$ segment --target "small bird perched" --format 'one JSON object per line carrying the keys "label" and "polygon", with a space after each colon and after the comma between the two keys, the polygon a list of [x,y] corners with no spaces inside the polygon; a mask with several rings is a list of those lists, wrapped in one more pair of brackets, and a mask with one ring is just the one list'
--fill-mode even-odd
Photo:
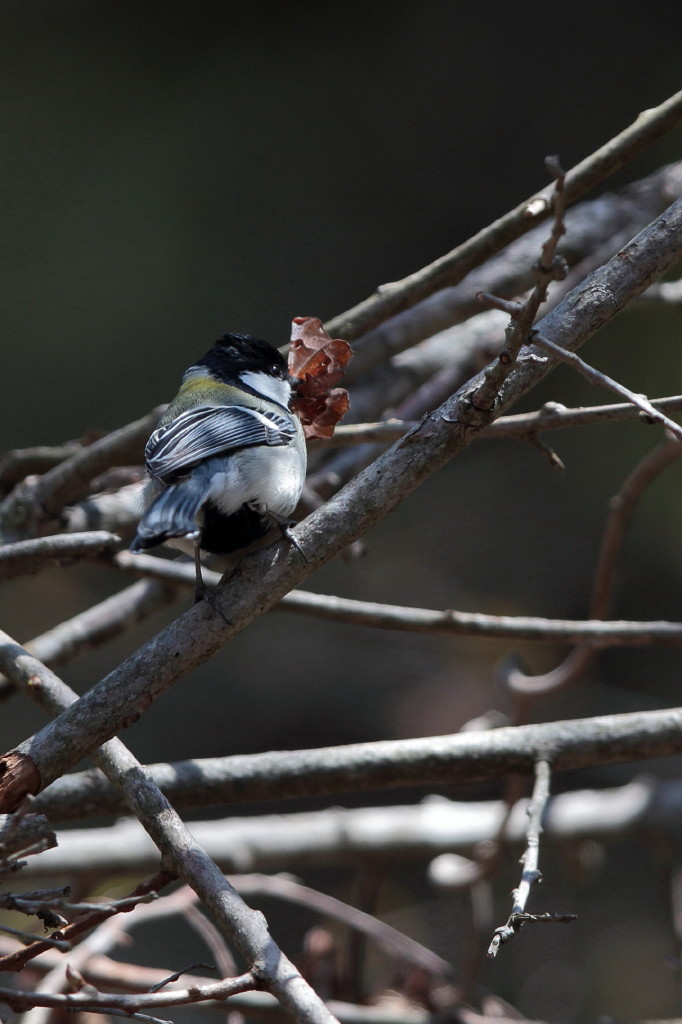
{"label": "small bird perched", "polygon": [[200,551],[225,555],[247,547],[267,535],[275,524],[287,537],[291,517],[300,497],[306,475],[306,447],[300,419],[288,409],[293,387],[284,358],[270,343],[247,335],[227,334],[184,373],[180,389],[145,446],[145,462],[150,481],[145,496],[145,507],[130,551],[137,552],[165,542],[195,555],[197,599],[207,593],[201,574]]}

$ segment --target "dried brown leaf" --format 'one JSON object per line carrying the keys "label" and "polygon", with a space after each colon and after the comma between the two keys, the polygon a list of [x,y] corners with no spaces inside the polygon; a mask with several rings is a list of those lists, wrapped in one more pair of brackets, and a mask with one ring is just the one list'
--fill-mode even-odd
{"label": "dried brown leaf", "polygon": [[297,393],[290,405],[301,420],[307,439],[332,437],[336,424],[349,409],[349,397],[345,389],[334,387],[342,376],[352,353],[350,345],[341,339],[333,339],[325,332],[320,319],[312,317],[298,317],[293,320],[288,370],[291,376],[298,379]]}

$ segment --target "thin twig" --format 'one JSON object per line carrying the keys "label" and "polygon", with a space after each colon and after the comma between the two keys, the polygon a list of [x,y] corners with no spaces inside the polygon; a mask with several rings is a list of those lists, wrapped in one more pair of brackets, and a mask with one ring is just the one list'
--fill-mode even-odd
{"label": "thin twig", "polygon": [[521,349],[527,342],[534,322],[541,306],[546,301],[549,284],[566,276],[567,268],[565,262],[557,258],[556,251],[560,239],[565,232],[564,215],[566,205],[565,178],[557,157],[548,157],[545,162],[548,170],[554,179],[553,210],[553,221],[551,230],[542,247],[541,256],[535,267],[536,284],[523,302],[510,302],[484,294],[478,294],[480,299],[510,315],[510,322],[505,334],[505,344],[494,361],[484,370],[482,382],[460,402],[459,419],[473,426],[483,426],[490,417],[490,413],[498,399],[502,387],[515,366]]}
{"label": "thin twig", "polygon": [[[630,403],[609,404],[589,407],[567,408],[559,403],[549,402],[537,411],[501,417],[480,432],[482,438],[509,438],[528,439],[544,431],[570,428],[601,423],[637,420],[650,423],[649,418]],[[418,425],[416,420],[390,419],[373,423],[340,424],[331,438],[315,440],[315,448],[343,448],[365,443],[393,443]],[[665,412],[682,411],[682,395],[651,400],[651,404],[658,410]]]}
{"label": "thin twig", "polygon": [[[43,979],[41,986],[42,995],[61,992],[69,988],[76,991],[85,990],[85,983],[80,974],[80,970],[92,956],[106,953],[120,942],[124,932],[121,922],[124,918],[130,921],[135,915],[140,899],[126,900],[124,905],[116,908],[108,907],[116,912],[104,920],[100,919],[95,928],[86,938],[83,930],[79,936],[80,944],[70,955],[68,960],[62,958]],[[47,1007],[34,1006],[22,1019],[22,1024],[48,1024],[51,1015]],[[26,951],[35,953],[35,943]],[[82,926],[85,920],[81,918],[79,922]],[[149,895],[156,894],[151,889]],[[150,897],[146,895],[145,901]]]}
{"label": "thin twig", "polygon": [[[0,923],[0,931],[4,932],[17,938],[25,945],[34,943],[35,939],[35,935]],[[40,940],[48,947],[55,948],[63,952],[68,952],[71,948],[70,943],[63,939],[46,937]]]}
{"label": "thin twig", "polygon": [[[617,564],[621,554],[627,528],[638,502],[657,476],[682,455],[682,446],[676,439],[666,438],[642,459],[627,479],[619,492],[610,502],[610,510],[598,557],[589,609],[592,620],[600,620],[610,609],[615,585]],[[593,659],[596,648],[582,644],[569,654],[561,664],[548,672],[533,676],[526,673],[515,656],[509,656],[497,671],[501,682],[513,692],[517,699],[520,715],[528,711],[528,702],[564,688],[583,675]]]}
{"label": "thin twig", "polygon": [[[125,941],[127,931],[138,924],[174,914],[185,914],[190,910],[194,895],[186,886],[152,905],[146,904],[127,909],[125,916],[119,915],[100,922],[87,938],[83,939],[68,960],[60,959],[42,981],[41,988],[43,994],[60,992],[73,987],[74,975],[78,978],[77,990],[83,987],[81,972],[94,956],[100,956]],[[46,1024],[50,1014],[46,1007],[31,1009],[22,1024]],[[238,973],[230,968],[222,973],[223,977],[230,977]],[[166,977],[163,981],[164,986],[170,980]]]}
{"label": "thin twig", "polygon": [[83,1012],[120,1012],[126,1015],[137,1015],[139,1010],[146,1008],[151,1009],[210,1000],[224,1001],[232,995],[257,987],[257,979],[251,971],[239,976],[194,986],[190,988],[131,995],[123,995],[99,992],[88,986],[86,990],[69,993],[26,992],[13,989],[0,988],[0,999],[15,1010],[23,1010],[33,1007],[48,1007]]}
{"label": "thin twig", "polygon": [[[302,614],[327,620],[382,629],[446,636],[459,635],[479,636],[498,639],[519,639],[551,643],[560,642],[587,642],[598,648],[650,644],[675,645],[682,644],[682,623],[662,621],[651,622],[588,620],[561,620],[524,616],[499,616],[449,610],[442,611],[369,602],[297,590],[283,597],[273,610]],[[196,582],[193,566],[149,555],[124,552],[117,553],[113,561],[118,568],[178,584],[190,590]],[[208,586],[217,586],[221,578],[219,573],[203,570],[204,580]]]}
{"label": "thin twig", "polygon": [[[60,930],[61,936],[70,943],[75,939],[105,921],[121,913],[127,913],[133,908],[129,906],[122,909],[108,907],[98,908],[85,914],[80,918]],[[29,947],[0,957],[0,970],[18,971],[47,948],[46,939],[34,939]],[[173,876],[163,871],[158,872],[147,881],[138,885],[133,891],[130,898],[136,898],[138,903],[150,894],[159,892],[174,880]]]}
{"label": "thin twig", "polygon": [[42,897],[36,893],[0,893],[0,907],[11,910],[16,910],[29,915],[34,915],[46,908],[51,909],[59,909],[73,913],[109,911],[113,914],[131,909],[141,903],[146,903],[158,897],[157,893],[153,891],[143,895],[124,897],[119,899],[102,901],[101,903],[87,902],[70,902],[66,896],[67,890],[48,890],[49,895]]}
{"label": "thin twig", "polygon": [[533,343],[557,357],[585,376],[591,383],[601,385],[626,399],[652,421],[664,425],[678,440],[682,440],[682,427],[650,402],[645,395],[637,394],[607,375],[597,370],[587,363],[575,353],[567,350],[549,339],[539,332],[533,332],[532,337]]}
{"label": "thin twig", "polygon": [[549,761],[540,758],[535,764],[535,779],[532,797],[528,810],[528,826],[526,838],[526,848],[521,860],[523,867],[520,883],[513,893],[513,907],[506,924],[496,929],[488,950],[488,957],[496,957],[500,947],[519,931],[525,922],[552,922],[557,921],[568,922],[575,919],[575,915],[560,915],[550,914],[532,915],[525,911],[532,887],[543,880],[539,868],[540,836],[542,832],[542,820],[550,795],[551,770]]}
{"label": "thin twig", "polygon": [[[567,408],[558,403],[549,402],[536,412],[519,414],[501,417],[483,431],[480,435],[487,438],[496,437],[513,437],[524,439],[533,434],[549,430],[562,429],[616,421],[637,420],[650,424],[651,419],[629,403],[623,403],[573,408]],[[651,401],[654,408],[662,412],[682,411],[682,396],[672,396]]]}
{"label": "thin twig", "polygon": [[[83,974],[91,983],[114,987],[135,993],[143,989],[150,991],[166,978],[167,971],[112,960],[106,957],[98,956],[91,959],[83,969]],[[379,1005],[361,1006],[330,999],[328,1006],[343,1024],[433,1024],[433,1016],[429,1011],[410,1006]],[[242,1013],[250,1019],[281,1020],[285,1017],[285,1011],[268,992],[246,991],[231,996],[226,1009]],[[55,962],[55,954],[46,951],[34,965],[38,971]],[[192,976],[186,979],[187,987],[204,986],[209,983],[205,977]],[[211,1008],[211,1003],[196,1003],[197,1007]]]}
{"label": "thin twig", "polygon": [[323,915],[339,921],[371,937],[384,952],[442,978],[452,975],[452,967],[448,962],[420,943],[375,917],[339,900],[334,897],[299,883],[285,875],[241,874],[230,878],[238,891],[246,895],[268,895],[307,907]]}

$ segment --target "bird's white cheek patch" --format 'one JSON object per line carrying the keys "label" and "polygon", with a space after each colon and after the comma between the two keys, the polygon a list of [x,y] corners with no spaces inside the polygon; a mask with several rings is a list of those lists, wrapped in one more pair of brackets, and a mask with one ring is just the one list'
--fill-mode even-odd
{"label": "bird's white cheek patch", "polygon": [[288,382],[261,372],[246,371],[239,375],[242,382],[252,388],[260,395],[275,402],[287,408],[291,397],[291,389]]}

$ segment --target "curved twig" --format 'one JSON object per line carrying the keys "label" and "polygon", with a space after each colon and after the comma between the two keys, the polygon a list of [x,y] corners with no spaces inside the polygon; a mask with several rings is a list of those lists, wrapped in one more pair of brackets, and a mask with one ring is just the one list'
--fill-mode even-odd
{"label": "curved twig", "polygon": [[[610,510],[597,562],[590,604],[590,619],[602,619],[609,611],[615,585],[615,571],[621,553],[627,527],[638,501],[659,474],[682,455],[682,446],[677,439],[666,438],[648,453],[630,475],[619,492],[610,502]],[[528,675],[515,657],[508,658],[499,669],[500,680],[523,702],[566,688],[581,677],[594,658],[596,648],[582,645],[572,651],[561,664],[550,671],[536,676]]]}

